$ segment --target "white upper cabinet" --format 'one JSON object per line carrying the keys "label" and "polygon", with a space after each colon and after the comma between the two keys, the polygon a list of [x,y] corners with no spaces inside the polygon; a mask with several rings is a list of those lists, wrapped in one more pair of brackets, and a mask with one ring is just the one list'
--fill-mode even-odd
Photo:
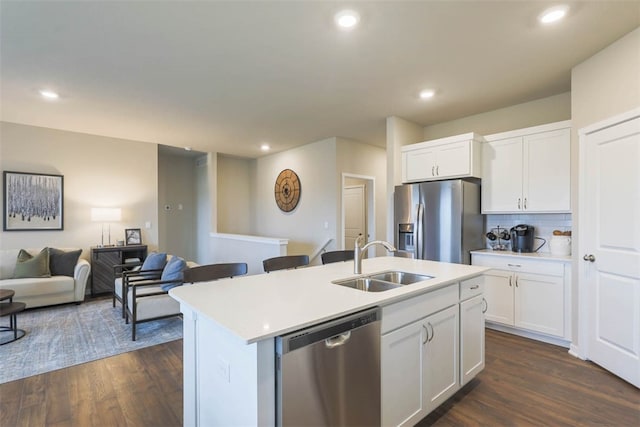
{"label": "white upper cabinet", "polygon": [[570,212],[570,122],[567,121],[494,135],[485,137],[487,142],[483,144],[482,157],[483,180],[482,185],[482,213],[559,213]]}
{"label": "white upper cabinet", "polygon": [[480,143],[482,139],[479,135],[472,133],[466,134],[413,144],[402,147],[402,181],[406,183],[464,177],[481,177],[481,147]]}

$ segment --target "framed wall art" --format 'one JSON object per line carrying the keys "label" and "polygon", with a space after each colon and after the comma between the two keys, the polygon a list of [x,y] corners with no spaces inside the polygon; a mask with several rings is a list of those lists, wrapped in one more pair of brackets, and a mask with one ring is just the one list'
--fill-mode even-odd
{"label": "framed wall art", "polygon": [[30,231],[63,230],[63,175],[55,175],[4,171],[3,176],[4,212],[3,231]]}
{"label": "framed wall art", "polygon": [[142,244],[141,233],[141,229],[137,228],[139,229],[125,229],[125,244],[128,245],[138,245]]}

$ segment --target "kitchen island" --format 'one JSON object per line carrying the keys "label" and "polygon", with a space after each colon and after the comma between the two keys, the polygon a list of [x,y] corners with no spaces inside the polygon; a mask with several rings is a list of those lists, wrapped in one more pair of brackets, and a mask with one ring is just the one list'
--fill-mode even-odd
{"label": "kitchen island", "polygon": [[[363,274],[394,270],[434,276],[430,279],[382,292],[366,292],[330,283],[334,281],[353,277],[353,262],[338,263],[236,278],[173,288],[169,294],[180,302],[184,323],[184,426],[236,425],[274,425],[276,421],[275,374],[275,338],[282,335],[372,307],[382,307],[382,333],[401,330],[413,320],[416,309],[424,305],[419,299],[434,294],[433,300],[454,304],[458,314],[458,303],[464,291],[460,284],[467,283],[481,297],[481,274],[488,268],[393,257],[379,257],[363,261]],[[475,329],[482,337],[482,357],[484,327]],[[456,386],[462,385],[460,378],[456,375]],[[455,289],[455,302],[450,298]],[[423,408],[415,416],[423,416]],[[440,398],[455,390],[451,389]]]}

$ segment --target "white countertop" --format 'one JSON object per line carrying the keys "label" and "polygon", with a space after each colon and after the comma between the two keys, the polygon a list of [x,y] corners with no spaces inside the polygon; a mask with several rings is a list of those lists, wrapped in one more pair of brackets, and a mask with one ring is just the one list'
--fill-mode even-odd
{"label": "white countertop", "polygon": [[201,315],[205,316],[229,330],[248,344],[287,333],[370,307],[387,305],[482,273],[489,268],[395,257],[380,257],[363,260],[363,275],[390,270],[397,270],[434,276],[433,279],[381,292],[366,292],[330,283],[331,281],[354,277],[352,261],[240,277],[177,287],[170,290],[169,294],[183,305]]}
{"label": "white countertop", "polygon": [[570,262],[573,258],[569,255],[554,255],[550,253],[544,252],[538,252],[524,253],[509,251],[498,251],[490,249],[479,250],[471,251],[472,254],[476,254],[498,256],[504,256],[521,257],[546,260],[557,261]]}

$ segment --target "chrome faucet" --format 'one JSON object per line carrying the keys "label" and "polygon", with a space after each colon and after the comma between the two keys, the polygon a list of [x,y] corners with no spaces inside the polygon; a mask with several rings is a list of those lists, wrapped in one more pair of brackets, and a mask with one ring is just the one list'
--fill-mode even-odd
{"label": "chrome faucet", "polygon": [[361,235],[356,238],[355,242],[354,255],[354,274],[361,274],[362,270],[362,259],[365,252],[370,246],[376,245],[380,245],[386,248],[390,252],[395,252],[396,248],[391,244],[385,241],[378,240],[372,241],[362,246],[365,236]]}

